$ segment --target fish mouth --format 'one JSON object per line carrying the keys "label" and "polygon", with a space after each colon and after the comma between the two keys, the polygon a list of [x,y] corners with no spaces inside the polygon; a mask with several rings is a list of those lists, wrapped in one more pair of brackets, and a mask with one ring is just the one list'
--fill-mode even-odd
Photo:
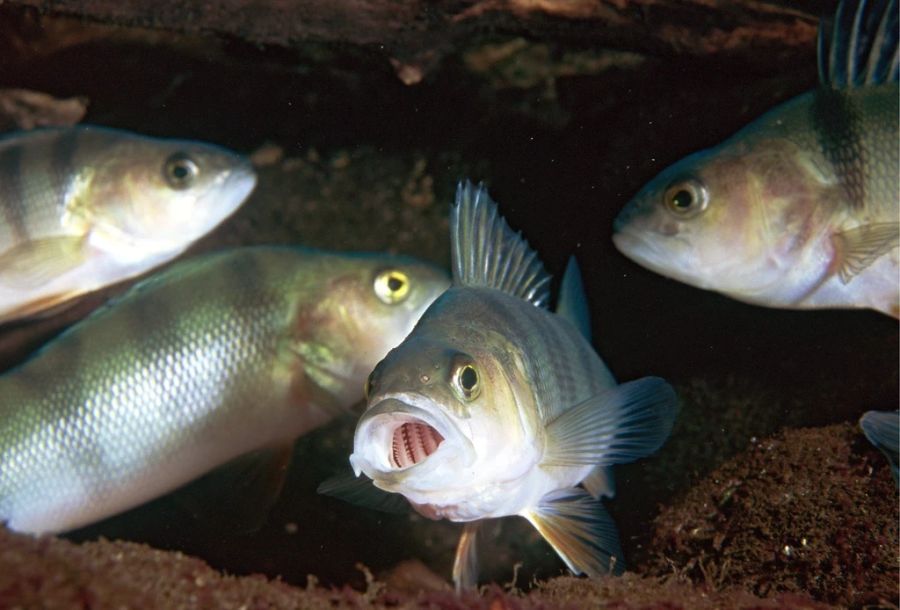
{"label": "fish mouth", "polygon": [[396,427],[392,435],[390,455],[390,464],[397,469],[404,469],[422,462],[435,452],[440,445],[444,441],[444,437],[433,426],[421,421],[411,421],[402,423]]}
{"label": "fish mouth", "polygon": [[392,479],[396,475],[412,470],[428,469],[431,458],[449,445],[459,445],[463,437],[439,409],[419,407],[409,402],[425,402],[425,398],[404,394],[402,399],[392,397],[383,399],[368,409],[359,422],[354,437],[354,451],[349,460],[358,476],[361,471],[373,479]]}

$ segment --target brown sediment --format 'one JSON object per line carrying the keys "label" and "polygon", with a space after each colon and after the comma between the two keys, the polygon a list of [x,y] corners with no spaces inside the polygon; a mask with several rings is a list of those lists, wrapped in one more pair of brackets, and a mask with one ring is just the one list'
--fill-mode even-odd
{"label": "brown sediment", "polygon": [[[198,609],[355,609],[374,608],[466,610],[538,610],[594,608],[626,609],[696,609],[731,608],[819,610],[829,607],[802,595],[783,595],[764,600],[742,590],[715,591],[631,574],[592,581],[562,576],[543,583],[527,594],[494,585],[458,596],[419,563],[404,563],[383,582],[375,580],[364,567],[368,583],[364,591],[347,588],[322,588],[312,576],[304,589],[261,576],[230,576],[217,572],[202,561],[177,552],[160,551],[141,544],[105,541],[77,544],[51,537],[38,539],[0,529],[0,608],[54,608],[60,610],[131,608],[143,610]],[[410,577],[419,585],[410,586]]]}
{"label": "brown sediment", "polygon": [[656,519],[650,559],[639,569],[651,575],[667,576],[714,589],[737,586],[758,595],[804,592],[819,600],[845,607],[890,606],[897,603],[900,553],[898,491],[885,458],[867,442],[855,425],[843,424],[819,428],[786,430],[768,439],[756,441],[748,451],[721,466]]}

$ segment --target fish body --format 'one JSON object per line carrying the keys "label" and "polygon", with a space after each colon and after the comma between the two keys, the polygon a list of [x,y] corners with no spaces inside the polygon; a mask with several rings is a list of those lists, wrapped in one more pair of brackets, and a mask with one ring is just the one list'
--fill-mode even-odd
{"label": "fish body", "polygon": [[343,255],[296,248],[258,247],[234,250],[186,261],[137,285],[117,301],[73,327],[24,364],[0,378],[0,517],[14,530],[37,533],[63,531],[87,524],[157,497],[234,458],[258,450],[289,451],[293,440],[361,400],[364,381],[373,366],[410,331],[421,312],[450,283],[443,272],[409,258],[385,255]]}
{"label": "fish body", "polygon": [[653,377],[619,386],[586,337],[584,320],[571,300],[583,298],[576,264],[570,263],[557,315],[546,310],[548,275],[522,238],[511,232],[484,189],[461,184],[451,218],[454,283],[424,314],[412,333],[373,370],[367,386],[368,407],[357,426],[351,463],[357,474],[364,473],[380,490],[402,494],[417,511],[428,517],[469,523],[459,544],[454,578],[459,588],[475,584],[475,529],[480,519],[520,515],[531,521],[575,572],[593,576],[622,570],[623,564],[615,527],[597,497],[608,491],[603,484],[607,467],[653,453],[669,435],[677,402],[670,386]]}
{"label": "fish body", "polygon": [[839,8],[830,54],[820,45],[822,85],[773,109],[718,146],[691,155],[668,168],[646,185],[617,217],[613,240],[620,251],[645,267],[688,284],[721,292],[748,303],[785,308],[871,308],[897,317],[900,305],[900,163],[898,156],[900,110],[897,77],[897,5],[892,0],[882,13],[870,14],[879,3],[861,3],[857,12],[849,1]]}
{"label": "fish body", "polygon": [[90,126],[79,126],[12,133],[0,139],[0,323],[45,312],[77,296],[140,274],[173,258],[232,214],[254,189],[256,176],[248,160],[224,148],[194,141],[151,138],[119,130]]}

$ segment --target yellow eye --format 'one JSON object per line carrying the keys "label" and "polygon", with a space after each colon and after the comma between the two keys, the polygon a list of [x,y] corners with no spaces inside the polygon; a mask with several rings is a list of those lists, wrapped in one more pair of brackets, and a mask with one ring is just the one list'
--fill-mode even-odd
{"label": "yellow eye", "polygon": [[404,300],[409,295],[409,280],[406,274],[398,270],[387,270],[380,273],[375,277],[374,288],[376,294],[381,301],[387,304],[395,304]]}
{"label": "yellow eye", "polygon": [[664,202],[668,211],[681,218],[690,218],[702,212],[707,208],[709,201],[709,194],[703,183],[695,179],[687,179],[675,182],[668,187],[664,194]]}
{"label": "yellow eye", "polygon": [[463,396],[469,401],[477,397],[480,391],[479,378],[477,371],[470,363],[458,368],[455,377],[455,382]]}
{"label": "yellow eye", "polygon": [[163,171],[165,179],[172,188],[180,190],[190,187],[199,172],[199,167],[190,157],[183,153],[175,153],[166,160]]}

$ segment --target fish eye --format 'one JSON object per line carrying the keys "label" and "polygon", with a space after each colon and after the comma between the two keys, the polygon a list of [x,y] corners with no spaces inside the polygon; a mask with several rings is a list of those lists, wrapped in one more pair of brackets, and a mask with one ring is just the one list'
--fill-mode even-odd
{"label": "fish eye", "polygon": [[398,303],[404,300],[409,294],[409,280],[407,275],[401,271],[397,270],[387,270],[381,272],[375,277],[374,288],[376,294],[381,301],[389,305]]}
{"label": "fish eye", "polygon": [[709,195],[705,186],[699,181],[695,179],[686,179],[671,184],[664,193],[664,202],[668,211],[681,218],[691,218],[707,208],[709,200]]}
{"label": "fish eye", "polygon": [[480,391],[478,374],[474,366],[470,364],[467,364],[458,368],[455,375],[455,382],[465,399],[470,400],[476,398]]}
{"label": "fish eye", "polygon": [[179,190],[188,188],[193,182],[199,172],[199,167],[190,157],[183,153],[175,153],[166,160],[164,167],[164,176],[169,185],[173,188]]}

